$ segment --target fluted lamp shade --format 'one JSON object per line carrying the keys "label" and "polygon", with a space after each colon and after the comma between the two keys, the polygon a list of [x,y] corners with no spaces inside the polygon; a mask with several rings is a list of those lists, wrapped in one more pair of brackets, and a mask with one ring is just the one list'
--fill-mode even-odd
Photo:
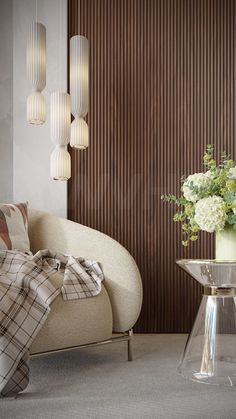
{"label": "fluted lamp shade", "polygon": [[39,92],[38,93],[37,91],[30,94],[27,99],[27,121],[32,124],[37,125],[42,125],[46,120],[46,105],[44,96]]}
{"label": "fluted lamp shade", "polygon": [[67,150],[67,145],[70,141],[71,127],[71,105],[70,98],[69,94],[60,91],[56,91],[51,94],[50,99],[50,134],[52,142],[57,146],[52,153],[50,163],[50,176],[55,180],[68,180],[71,176],[71,159],[70,155]]}
{"label": "fluted lamp shade", "polygon": [[88,147],[89,143],[89,131],[88,126],[84,119],[82,118],[76,117],[72,123],[71,126],[71,138],[70,143],[71,147],[77,148],[82,150]]}
{"label": "fluted lamp shade", "polygon": [[46,29],[44,25],[38,22],[32,22],[30,26],[27,47],[27,73],[28,79],[31,85],[32,93],[28,96],[27,101],[27,121],[32,124],[36,124],[37,125],[45,123],[46,119],[46,106],[45,99],[41,92],[45,88],[46,84]]}
{"label": "fluted lamp shade", "polygon": [[88,124],[82,119],[88,114],[89,100],[89,48],[88,39],[83,36],[75,35],[70,40],[70,89],[72,113],[75,119],[72,123],[71,130],[71,137],[70,146],[80,149],[85,149],[88,145]]}
{"label": "fluted lamp shade", "polygon": [[72,115],[76,116],[83,117],[88,113],[89,95],[88,85],[89,81],[89,52],[88,39],[83,36],[75,35],[70,40],[70,88]]}
{"label": "fluted lamp shade", "polygon": [[50,132],[51,140],[57,145],[67,145],[70,140],[71,124],[71,105],[70,98],[69,94],[60,91],[56,91],[51,94],[50,99]]}
{"label": "fluted lamp shade", "polygon": [[64,181],[68,180],[71,176],[71,160],[70,155],[66,148],[66,146],[60,146],[58,145],[53,151],[51,155],[50,162],[50,177],[55,180],[59,180]]}

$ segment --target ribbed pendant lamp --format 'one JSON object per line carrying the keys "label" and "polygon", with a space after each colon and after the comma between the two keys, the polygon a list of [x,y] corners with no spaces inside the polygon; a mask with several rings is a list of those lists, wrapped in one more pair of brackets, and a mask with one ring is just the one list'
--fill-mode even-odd
{"label": "ribbed pendant lamp", "polygon": [[55,180],[67,181],[71,176],[71,158],[66,146],[61,146],[57,145],[53,151],[50,158],[50,177]]}
{"label": "ribbed pendant lamp", "polygon": [[70,98],[69,94],[60,91],[56,91],[51,94],[50,99],[50,134],[52,142],[57,146],[51,154],[50,169],[50,176],[55,180],[68,180],[71,176],[71,160],[70,155],[67,150],[67,145],[70,141],[71,127],[70,120],[71,122],[71,107]]}
{"label": "ribbed pendant lamp", "polygon": [[88,147],[89,139],[89,132],[87,123],[83,118],[87,115],[89,104],[89,50],[88,39],[83,36],[77,35],[70,38],[70,89],[72,113],[75,119],[72,123],[71,130],[71,137],[70,146],[80,149],[84,149]]}
{"label": "ribbed pendant lamp", "polygon": [[28,96],[27,101],[27,120],[30,124],[34,124],[39,125],[45,123],[46,119],[46,106],[45,99],[41,92],[45,88],[46,84],[46,29],[44,25],[38,22],[33,21],[30,26],[27,45],[27,73],[28,79],[31,85],[32,93]]}
{"label": "ribbed pendant lamp", "polygon": [[71,133],[70,146],[76,148],[83,150],[84,149],[88,147],[89,141],[89,135],[88,126],[84,119],[76,116],[74,120],[71,125]]}

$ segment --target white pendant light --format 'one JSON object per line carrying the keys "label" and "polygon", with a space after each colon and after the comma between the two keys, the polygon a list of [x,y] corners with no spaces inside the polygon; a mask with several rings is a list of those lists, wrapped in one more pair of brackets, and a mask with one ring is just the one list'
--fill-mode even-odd
{"label": "white pendant light", "polygon": [[36,124],[36,125],[45,123],[46,119],[46,106],[45,99],[41,92],[45,88],[46,84],[46,29],[44,25],[38,22],[33,21],[30,26],[27,47],[27,75],[33,91],[27,98],[27,121],[32,124]]}
{"label": "white pendant light", "polygon": [[83,36],[75,35],[70,40],[70,87],[71,101],[72,113],[74,116],[84,117],[88,112],[89,97],[88,96],[89,92],[88,88],[89,80],[89,50],[88,39]]}
{"label": "white pendant light", "polygon": [[71,176],[71,160],[70,155],[67,150],[67,145],[70,141],[71,125],[70,123],[71,119],[71,109],[70,98],[69,94],[60,91],[56,91],[51,94],[50,99],[50,133],[52,142],[57,146],[52,153],[51,156],[50,174],[51,178],[58,180],[68,180]]}
{"label": "white pendant light", "polygon": [[71,136],[70,143],[71,147],[77,148],[82,150],[88,147],[89,141],[89,131],[88,126],[85,120],[76,116],[74,120],[71,125]]}
{"label": "white pendant light", "polygon": [[27,101],[27,121],[32,124],[39,125],[40,125],[44,123],[46,119],[46,105],[44,96],[39,92],[35,91],[28,96]]}
{"label": "white pendant light", "polygon": [[52,179],[57,180],[65,181],[68,180],[71,176],[71,159],[66,146],[61,146],[57,145],[55,149],[53,151],[51,155],[50,162],[50,175]]}
{"label": "white pendant light", "polygon": [[71,105],[70,98],[69,94],[64,92],[56,91],[51,94],[50,99],[50,128],[51,140],[56,144],[63,145],[67,145],[70,140],[71,124]]}
{"label": "white pendant light", "polygon": [[75,118],[72,124],[72,135],[70,143],[71,147],[75,147],[79,149],[85,149],[88,145],[88,127],[86,123],[82,118],[86,116],[88,112],[89,102],[89,50],[88,39],[83,36],[75,35],[70,40],[70,89],[72,113]]}

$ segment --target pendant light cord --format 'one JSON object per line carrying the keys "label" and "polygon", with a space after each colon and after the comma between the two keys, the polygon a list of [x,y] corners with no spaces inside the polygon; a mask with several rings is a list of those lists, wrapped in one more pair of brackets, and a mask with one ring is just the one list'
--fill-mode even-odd
{"label": "pendant light cord", "polygon": [[38,0],[35,0],[35,20],[37,23],[38,19]]}
{"label": "pendant light cord", "polygon": [[59,77],[58,84],[59,90],[63,89],[62,88],[62,56],[61,52],[62,42],[62,0],[60,0],[59,5],[59,34],[58,38],[59,42],[58,43],[59,47],[58,54],[59,60],[59,64],[58,79]]}

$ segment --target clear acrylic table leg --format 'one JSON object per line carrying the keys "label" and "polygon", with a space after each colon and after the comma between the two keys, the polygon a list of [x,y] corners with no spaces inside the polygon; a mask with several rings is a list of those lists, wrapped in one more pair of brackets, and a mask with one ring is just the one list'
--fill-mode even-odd
{"label": "clear acrylic table leg", "polygon": [[188,338],[182,358],[178,368],[179,372],[185,377],[197,382],[219,385],[231,386],[236,385],[236,305],[235,288],[206,287],[205,291],[195,322],[191,333]]}

